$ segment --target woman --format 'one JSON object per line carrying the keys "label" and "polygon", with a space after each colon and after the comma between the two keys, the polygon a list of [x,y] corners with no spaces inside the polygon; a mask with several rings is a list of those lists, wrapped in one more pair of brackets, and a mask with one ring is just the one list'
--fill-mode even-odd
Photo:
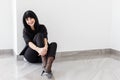
{"label": "woman", "polygon": [[52,76],[52,72],[51,70],[52,64],[55,58],[57,45],[55,42],[53,42],[50,44],[48,43],[47,30],[45,26],[40,24],[39,23],[38,19],[36,15],[33,11],[29,10],[25,12],[23,16],[23,22],[24,26],[23,33],[23,37],[26,44],[25,48],[23,50],[20,54],[20,55],[24,55],[25,59],[29,62],[33,63],[37,63],[39,62],[43,64],[43,70],[41,75],[45,75],[49,78],[53,77]]}

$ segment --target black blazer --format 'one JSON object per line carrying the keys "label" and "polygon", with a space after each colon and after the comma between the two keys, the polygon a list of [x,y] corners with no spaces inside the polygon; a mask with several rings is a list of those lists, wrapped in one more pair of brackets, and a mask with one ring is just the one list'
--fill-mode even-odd
{"label": "black blazer", "polygon": [[48,35],[46,27],[43,25],[39,25],[37,29],[35,31],[29,30],[25,28],[23,30],[23,37],[26,44],[24,48],[20,53],[20,55],[24,55],[25,52],[29,46],[28,47],[28,42],[32,41],[30,42],[32,42],[34,37],[37,33],[41,33],[45,36],[43,37],[48,39],[48,36],[46,35]]}

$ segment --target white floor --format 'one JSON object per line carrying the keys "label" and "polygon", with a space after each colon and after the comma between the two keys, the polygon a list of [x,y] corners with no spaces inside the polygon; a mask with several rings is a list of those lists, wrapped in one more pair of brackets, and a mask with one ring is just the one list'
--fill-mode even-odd
{"label": "white floor", "polygon": [[[53,65],[53,73],[54,77],[50,80],[120,80],[120,56],[112,55],[108,54],[110,55],[94,56],[74,56],[60,59],[62,60],[60,61],[59,59],[57,62],[57,59]],[[41,72],[41,64],[33,64],[23,61],[18,61],[16,62],[13,56],[9,56],[5,57],[0,57],[0,80],[49,80],[45,77],[42,77],[40,76]]]}
{"label": "white floor", "polygon": [[0,80],[16,80],[16,72],[17,70],[16,69],[17,65],[16,67],[16,62],[14,57],[10,55],[3,55],[5,56],[0,56]]}

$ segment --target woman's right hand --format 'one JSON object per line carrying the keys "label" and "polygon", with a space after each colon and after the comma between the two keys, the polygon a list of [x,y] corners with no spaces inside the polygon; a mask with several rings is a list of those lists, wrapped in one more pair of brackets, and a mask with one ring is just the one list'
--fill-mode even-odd
{"label": "woman's right hand", "polygon": [[41,56],[39,55],[44,56],[45,56],[47,52],[44,48],[41,48],[37,47],[36,51],[38,52],[38,56]]}

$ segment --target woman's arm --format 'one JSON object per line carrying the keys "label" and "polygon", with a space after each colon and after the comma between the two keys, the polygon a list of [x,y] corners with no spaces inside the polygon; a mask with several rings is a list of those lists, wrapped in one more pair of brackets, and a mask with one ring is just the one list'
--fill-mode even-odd
{"label": "woman's arm", "polygon": [[38,47],[32,42],[28,42],[29,47],[36,51],[38,50]]}
{"label": "woman's arm", "polygon": [[33,42],[30,42],[28,43],[29,47],[38,52],[38,56],[39,55],[43,56],[46,55],[46,50],[44,48],[40,48],[36,46]]}

